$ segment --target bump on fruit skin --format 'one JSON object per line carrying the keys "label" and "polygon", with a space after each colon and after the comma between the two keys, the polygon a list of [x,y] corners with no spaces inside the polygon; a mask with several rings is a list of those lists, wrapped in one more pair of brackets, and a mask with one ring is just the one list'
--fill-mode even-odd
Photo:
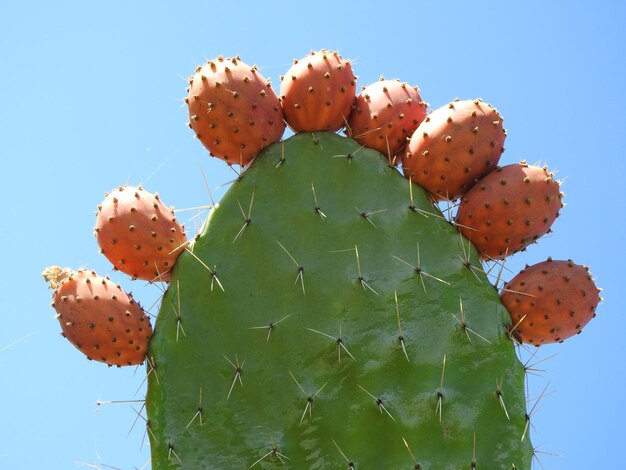
{"label": "bump on fruit skin", "polygon": [[502,125],[503,119],[495,108],[479,99],[473,100],[454,101],[430,113],[413,133],[403,160],[403,170],[405,175],[440,199],[454,200],[466,192],[480,179],[496,168],[503,151],[506,132]]}
{"label": "bump on fruit skin", "polygon": [[353,74],[350,62],[344,59],[336,52],[325,50],[311,52],[308,56],[294,62],[283,78],[281,76],[280,97],[286,121],[295,132],[336,131],[344,127],[356,95],[356,78]]}
{"label": "bump on fruit skin", "polygon": [[397,80],[387,80],[382,79],[365,87],[356,98],[348,122],[346,134],[364,146],[375,149],[388,157],[391,164],[400,163],[399,152],[405,148],[408,140],[426,115],[427,104],[423,102],[418,88]]}
{"label": "bump on fruit skin", "polygon": [[189,81],[187,103],[190,117],[189,126],[213,156],[223,159],[228,163],[245,166],[265,147],[280,140],[285,128],[282,109],[279,101],[269,82],[261,75],[256,66],[251,67],[238,58],[227,58],[219,57],[198,68]]}
{"label": "bump on fruit skin", "polygon": [[172,269],[178,256],[184,249],[187,243],[184,229],[175,218],[173,210],[167,208],[157,195],[146,191],[141,187],[126,186],[118,188],[106,196],[99,208],[94,232],[101,251],[115,268],[137,279],[152,281],[169,281]]}
{"label": "bump on fruit skin", "polygon": [[480,180],[461,200],[455,220],[459,229],[464,236],[472,241],[484,259],[502,259],[522,250],[548,232],[563,205],[560,184],[545,167],[532,166],[522,162],[500,167]]}
{"label": "bump on fruit skin", "polygon": [[73,273],[63,269],[64,273],[59,284],[53,279],[47,278],[44,270],[44,277],[51,282],[51,287],[56,286],[53,296],[52,306],[57,311],[57,317],[62,329],[62,335],[91,360],[105,363],[109,365],[122,366],[141,364],[144,360],[152,333],[152,329],[149,319],[137,302],[118,285],[92,271],[80,270]]}
{"label": "bump on fruit skin", "polygon": [[500,298],[511,315],[513,335],[518,341],[539,346],[543,344],[561,342],[581,332],[583,327],[596,315],[596,307],[600,301],[599,292],[587,267],[575,264],[570,260],[566,261],[547,259],[549,260],[525,268],[505,285]]}

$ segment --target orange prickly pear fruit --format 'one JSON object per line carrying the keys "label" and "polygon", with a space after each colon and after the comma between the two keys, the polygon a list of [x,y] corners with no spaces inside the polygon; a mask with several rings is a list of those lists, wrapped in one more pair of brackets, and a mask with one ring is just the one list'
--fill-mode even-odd
{"label": "orange prickly pear fruit", "polygon": [[280,89],[280,97],[286,121],[295,132],[336,131],[344,127],[350,113],[356,92],[356,78],[353,74],[350,62],[342,58],[338,53],[325,50],[315,51],[300,60],[295,60],[293,64],[282,79]]}
{"label": "orange prickly pear fruit", "polygon": [[141,364],[144,360],[149,341],[152,335],[152,329],[149,319],[137,302],[118,285],[92,271],[81,270],[75,271],[53,266],[43,272],[44,279],[50,283],[50,288],[54,289],[52,305],[56,311],[63,335],[78,349],[90,359],[112,365],[121,366]]}
{"label": "orange prickly pear fruit", "polygon": [[440,199],[454,200],[470,189],[475,182],[496,168],[502,153],[506,132],[502,126],[502,118],[495,108],[479,99],[474,100],[454,101],[432,112],[423,120],[410,139],[407,152],[403,160],[403,170],[405,175]]}
{"label": "orange prickly pear fruit", "polygon": [[599,291],[590,275],[588,267],[575,264],[572,260],[566,261],[548,260],[525,268],[505,285],[501,295],[501,300],[511,315],[513,336],[521,342],[528,343],[538,346],[548,343],[561,342],[581,332],[583,327],[596,315],[596,308],[600,300]]}
{"label": "orange prickly pear fruit", "polygon": [[484,259],[501,259],[523,249],[548,232],[563,205],[560,184],[546,168],[531,166],[524,162],[501,167],[481,179],[461,200],[455,220],[459,229],[464,236],[472,241]]}
{"label": "orange prickly pear fruit", "polygon": [[187,103],[190,117],[189,125],[198,138],[213,156],[220,158],[231,164],[247,165],[265,147],[280,140],[285,128],[282,109],[279,101],[269,82],[261,75],[256,66],[249,66],[238,58],[228,58],[219,57],[198,68],[189,80]]}
{"label": "orange prickly pear fruit", "polygon": [[365,87],[355,100],[352,112],[348,120],[347,135],[366,147],[373,148],[386,155],[393,165],[400,163],[401,157],[399,153],[406,147],[408,140],[426,115],[427,104],[423,102],[418,88],[397,80],[388,80],[383,79]]}
{"label": "orange prickly pear fruit", "polygon": [[172,269],[178,256],[185,249],[187,242],[184,229],[178,222],[172,210],[164,205],[157,194],[152,194],[141,187],[125,186],[117,189],[108,194],[98,209],[96,225],[94,230],[98,245],[105,256],[117,269],[137,279],[152,281],[169,281]]}

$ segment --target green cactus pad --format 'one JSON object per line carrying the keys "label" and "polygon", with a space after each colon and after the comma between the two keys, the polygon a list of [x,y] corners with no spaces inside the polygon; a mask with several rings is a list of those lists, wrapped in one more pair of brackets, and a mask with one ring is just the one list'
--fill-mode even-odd
{"label": "green cactus pad", "polygon": [[225,195],[188,251],[180,256],[160,309],[148,356],[148,390],[146,402],[153,468],[267,469],[282,468],[305,469],[529,469],[533,450],[528,438],[523,367],[506,332],[509,316],[483,271],[476,252],[432,203],[424,190],[410,182],[389,166],[386,157],[336,133],[297,134],[264,150]]}

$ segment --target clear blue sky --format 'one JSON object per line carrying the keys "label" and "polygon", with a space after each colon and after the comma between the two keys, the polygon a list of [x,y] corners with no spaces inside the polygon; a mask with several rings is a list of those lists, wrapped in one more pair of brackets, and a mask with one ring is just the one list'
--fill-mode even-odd
{"label": "clear blue sky", "polygon": [[[541,453],[539,459],[545,470],[622,468],[626,396],[621,298],[626,234],[621,221],[626,151],[623,111],[625,107],[626,6],[622,1],[463,1],[337,2],[260,2],[70,1],[3,1],[0,5],[0,122],[3,213],[0,234],[4,254],[3,285],[7,288],[0,301],[0,469],[141,468],[150,458],[141,417],[133,428],[138,403],[95,406],[97,401],[142,399],[144,369],[113,369],[87,360],[62,339],[40,271],[48,265],[85,266],[107,274],[111,265],[99,255],[93,234],[94,213],[105,192],[123,183],[142,183],[178,209],[209,204],[200,169],[201,165],[217,198],[222,192],[216,188],[234,176],[223,164],[209,157],[186,126],[185,80],[199,63],[218,55],[240,55],[248,64],[256,63],[276,86],[293,59],[313,49],[332,48],[353,59],[359,85],[368,85],[382,75],[420,85],[425,100],[435,109],[452,99],[481,97],[498,107],[509,133],[502,162],[512,163],[522,159],[549,164],[565,180],[566,206],[551,235],[507,263],[512,272],[551,256],[590,265],[605,298],[594,321],[578,336],[563,344],[541,348],[536,356],[545,372],[530,381],[535,396],[548,384],[548,392],[533,416],[532,441]],[[160,296],[158,289],[111,274],[149,307]],[[196,212],[181,212],[179,219],[189,220]],[[202,217],[187,221],[190,232]]]}

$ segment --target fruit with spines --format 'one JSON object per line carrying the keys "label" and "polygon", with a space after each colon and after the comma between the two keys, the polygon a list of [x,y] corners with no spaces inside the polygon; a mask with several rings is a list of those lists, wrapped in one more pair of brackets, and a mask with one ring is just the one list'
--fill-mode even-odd
{"label": "fruit with spines", "polygon": [[197,68],[189,82],[187,102],[190,120],[189,125],[199,139],[213,156],[223,159],[228,163],[245,166],[265,147],[280,140],[285,128],[282,109],[279,101],[268,80],[263,77],[256,66],[249,66],[239,58],[224,58],[220,56]]}
{"label": "fruit with spines", "polygon": [[177,257],[185,249],[187,242],[184,227],[179,224],[172,209],[165,206],[157,194],[153,194],[145,190],[140,186],[121,186],[106,195],[98,210],[94,232],[101,251],[117,270],[121,271],[135,279],[141,279],[151,281],[168,281]]}
{"label": "fruit with spines", "polygon": [[280,98],[286,120],[293,132],[336,131],[344,127],[349,115],[356,93],[356,78],[353,74],[351,64],[336,52],[323,50],[313,51],[308,55],[300,60],[296,60],[281,80],[280,91]]}
{"label": "fruit with spines", "polygon": [[484,259],[502,259],[524,249],[549,231],[563,205],[560,184],[545,167],[532,166],[522,162],[499,167],[490,173],[473,186],[471,190],[462,197],[455,219],[458,228],[465,237],[472,241]]}
{"label": "fruit with spines", "polygon": [[427,104],[423,101],[418,88],[397,80],[382,79],[365,87],[357,97],[353,105],[346,129],[346,134],[366,147],[375,149],[387,156],[390,162],[394,165],[400,162],[399,152],[405,148],[408,140],[426,115]]}
{"label": "fruit with spines", "polygon": [[438,199],[453,200],[458,198],[472,187],[476,181],[495,169],[503,152],[506,132],[502,125],[503,119],[496,109],[480,99],[473,100],[456,100],[431,112],[421,123],[411,137],[403,162],[404,175],[426,189]]}
{"label": "fruit with spines", "polygon": [[141,307],[128,293],[109,279],[100,276],[93,271],[81,270],[75,271],[52,266],[43,271],[44,279],[49,282],[50,288],[54,290],[52,305],[56,312],[64,337],[91,360],[117,366],[137,365],[143,363],[152,333],[150,321]]}
{"label": "fruit with spines", "polygon": [[538,346],[550,343],[561,342],[579,333],[596,314],[596,308],[601,299],[599,295],[600,290],[596,286],[588,267],[576,264],[570,260],[549,260],[531,266],[527,266],[507,283],[502,290],[501,297],[503,303],[511,315],[512,327],[511,333],[518,341]]}

